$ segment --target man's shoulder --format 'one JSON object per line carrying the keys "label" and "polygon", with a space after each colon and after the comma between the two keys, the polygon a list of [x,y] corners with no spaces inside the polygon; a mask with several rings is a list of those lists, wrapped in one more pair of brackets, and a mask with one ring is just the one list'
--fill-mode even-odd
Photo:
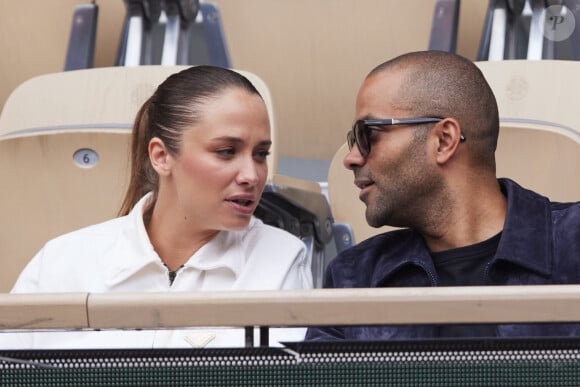
{"label": "man's shoulder", "polygon": [[576,215],[580,214],[580,202],[551,202],[551,208],[553,212],[559,212],[565,214]]}
{"label": "man's shoulder", "polygon": [[580,235],[580,202],[570,202],[566,203],[560,202],[552,202],[551,207],[553,224],[556,229],[556,233],[561,235],[562,233],[566,234],[575,233],[576,235]]}
{"label": "man's shoulder", "polygon": [[570,202],[558,201],[546,196],[541,193],[523,187],[514,181],[506,178],[500,178],[499,181],[504,190],[508,190],[508,200],[520,203],[519,206],[526,206],[524,208],[531,210],[533,206],[535,210],[546,208],[549,212],[550,211],[555,222],[563,221],[580,223],[580,201]]}
{"label": "man's shoulder", "polygon": [[329,264],[326,274],[326,287],[370,287],[380,278],[387,275],[392,265],[397,266],[398,261],[402,262],[415,251],[420,242],[420,237],[414,231],[407,229],[399,229],[374,236],[356,245],[341,252]]}
{"label": "man's shoulder", "polygon": [[553,197],[549,197],[542,193],[522,186],[515,181],[508,178],[499,178],[498,180],[503,192],[507,195],[508,199],[519,201],[524,200],[529,201],[540,202],[544,205],[549,205],[552,211],[570,210],[571,211],[579,211],[580,207],[580,201],[559,201]]}

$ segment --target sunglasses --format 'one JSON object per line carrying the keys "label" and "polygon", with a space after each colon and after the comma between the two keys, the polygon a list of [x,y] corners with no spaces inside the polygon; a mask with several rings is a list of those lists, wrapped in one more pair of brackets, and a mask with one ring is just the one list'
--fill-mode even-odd
{"label": "sunglasses", "polygon": [[[414,125],[430,123],[436,123],[442,121],[442,118],[428,117],[422,117],[418,118],[406,118],[396,119],[392,118],[388,119],[375,119],[357,120],[354,124],[351,131],[347,132],[347,143],[351,151],[355,143],[362,157],[365,158],[369,155],[371,148],[371,143],[369,137],[372,130],[382,131],[387,130],[386,128],[370,128],[372,127],[402,125]],[[462,132],[460,139],[462,142],[465,141],[465,137]]]}

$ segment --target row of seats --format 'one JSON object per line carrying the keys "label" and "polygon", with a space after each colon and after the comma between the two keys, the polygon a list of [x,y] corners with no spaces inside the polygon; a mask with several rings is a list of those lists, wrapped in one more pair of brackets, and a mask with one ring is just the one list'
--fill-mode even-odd
{"label": "row of seats", "polygon": [[[115,66],[209,64],[222,67],[231,67],[231,63],[219,10],[216,4],[195,0],[121,0],[125,3],[126,14],[115,62]],[[64,71],[93,68],[99,6],[93,2],[89,4],[80,4],[75,7],[72,17],[72,22],[64,67]]]}
{"label": "row of seats", "polygon": [[[126,16],[115,64],[121,66],[160,64],[167,65],[190,64],[212,64],[225,67],[232,67],[218,7],[214,4],[198,0],[122,0],[126,7]],[[476,60],[531,59],[553,59],[580,60],[580,29],[575,28],[575,20],[580,8],[580,0],[489,0]],[[96,36],[98,7],[94,2],[90,4],[80,4],[75,8],[65,64],[65,71],[92,67]],[[460,0],[435,0],[428,49],[455,52],[460,14]]]}
{"label": "row of seats", "polygon": [[[534,60],[547,59],[580,60],[580,29],[576,28],[576,19],[580,12],[580,0],[489,0],[476,59],[480,61],[488,61],[522,59]],[[460,14],[460,0],[436,0],[434,9],[428,49],[455,52],[457,43]]]}

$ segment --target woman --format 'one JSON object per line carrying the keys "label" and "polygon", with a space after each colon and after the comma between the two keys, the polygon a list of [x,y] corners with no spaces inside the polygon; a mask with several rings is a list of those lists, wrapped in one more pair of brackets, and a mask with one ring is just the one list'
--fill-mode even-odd
{"label": "woman", "polygon": [[[271,144],[269,119],[265,104],[255,87],[243,76],[231,70],[209,66],[199,66],[187,69],[171,76],[161,84],[137,114],[132,134],[130,183],[118,218],[64,235],[48,242],[23,271],[13,289],[12,293],[52,292],[132,292],[295,289],[311,287],[310,265],[302,242],[287,232],[264,224],[252,215],[260,199],[267,177],[267,158]],[[26,335],[24,346],[73,348],[118,347],[177,347],[193,345],[226,346],[244,345],[243,329],[182,330],[35,333]],[[302,339],[304,330],[278,330],[284,340]]]}

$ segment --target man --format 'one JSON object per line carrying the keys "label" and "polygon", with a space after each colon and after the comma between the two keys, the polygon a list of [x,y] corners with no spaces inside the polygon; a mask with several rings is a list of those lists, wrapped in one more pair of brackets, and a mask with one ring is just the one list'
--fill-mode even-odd
{"label": "man", "polygon": [[[426,51],[406,54],[379,65],[364,80],[356,98],[356,121],[348,136],[350,151],[344,159],[344,166],[354,172],[354,182],[360,190],[359,197],[366,205],[366,218],[369,225],[376,227],[387,225],[406,228],[375,236],[342,253],[329,264],[324,285],[331,288],[551,284],[580,283],[580,203],[550,203],[547,198],[525,189],[509,179],[496,179],[494,157],[499,131],[498,109],[494,95],[480,70],[467,59],[446,52]],[[356,340],[426,338],[437,337],[575,335],[580,332],[575,324],[505,324],[489,325],[339,327],[310,328],[307,335],[307,340]]]}

